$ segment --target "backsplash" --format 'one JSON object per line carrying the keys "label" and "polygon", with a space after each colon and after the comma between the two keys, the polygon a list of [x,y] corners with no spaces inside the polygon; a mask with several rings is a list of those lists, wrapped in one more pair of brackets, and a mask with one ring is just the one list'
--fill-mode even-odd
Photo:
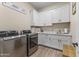
{"label": "backsplash", "polygon": [[70,28],[70,23],[55,23],[57,24],[53,24],[53,28],[55,29],[56,28],[60,29],[59,28],[63,29],[64,28]]}
{"label": "backsplash", "polygon": [[45,27],[47,26],[41,28],[43,29],[41,30],[46,31],[53,31],[53,26],[50,27],[50,26]]}
{"label": "backsplash", "polygon": [[42,27],[43,31],[55,31],[56,32],[60,30],[61,30],[63,33],[64,29],[68,29],[68,32],[70,32],[70,23],[55,23],[50,27],[51,26],[47,27],[49,26],[45,27]]}
{"label": "backsplash", "polygon": [[55,23],[51,25],[53,26],[42,26],[39,28],[32,28],[33,32],[41,32],[41,30],[45,32],[48,31],[49,32],[53,31],[51,32],[60,32],[64,33],[66,29],[69,34],[70,32],[70,23],[69,22],[67,23]]}

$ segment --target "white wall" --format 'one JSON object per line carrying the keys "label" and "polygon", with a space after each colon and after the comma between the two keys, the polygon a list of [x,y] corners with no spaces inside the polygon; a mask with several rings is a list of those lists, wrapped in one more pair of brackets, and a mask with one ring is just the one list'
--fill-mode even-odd
{"label": "white wall", "polygon": [[30,29],[30,27],[32,23],[32,19],[30,11],[31,10],[33,9],[32,6],[27,3],[22,3],[19,2],[15,3],[15,4],[22,8],[26,9],[27,12],[26,15],[25,15],[21,13],[11,9],[3,6],[3,5],[0,4],[0,31],[3,30],[19,30],[26,29]]}
{"label": "white wall", "polygon": [[[76,14],[74,15],[72,15],[72,3],[70,4],[71,6],[71,11],[70,9],[71,13],[70,12],[71,16],[70,19],[71,17],[71,30],[73,42],[78,42],[78,46],[79,44],[79,3],[76,3]],[[79,47],[76,47],[76,56],[78,56],[79,58]]]}

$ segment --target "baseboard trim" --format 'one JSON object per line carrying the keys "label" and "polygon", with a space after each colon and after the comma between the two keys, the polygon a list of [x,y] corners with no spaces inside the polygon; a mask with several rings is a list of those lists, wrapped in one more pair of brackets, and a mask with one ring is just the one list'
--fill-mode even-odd
{"label": "baseboard trim", "polygon": [[56,50],[63,52],[63,50],[58,49],[51,47],[40,44],[38,45],[40,46],[47,47],[48,48]]}

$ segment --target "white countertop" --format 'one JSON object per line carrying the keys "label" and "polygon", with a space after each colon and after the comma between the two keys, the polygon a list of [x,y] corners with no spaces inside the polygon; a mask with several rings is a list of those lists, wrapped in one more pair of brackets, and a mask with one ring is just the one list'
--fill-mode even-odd
{"label": "white countertop", "polygon": [[37,32],[40,34],[46,34],[57,35],[61,35],[64,36],[62,35],[67,36],[73,36],[70,34],[57,34],[53,32]]}

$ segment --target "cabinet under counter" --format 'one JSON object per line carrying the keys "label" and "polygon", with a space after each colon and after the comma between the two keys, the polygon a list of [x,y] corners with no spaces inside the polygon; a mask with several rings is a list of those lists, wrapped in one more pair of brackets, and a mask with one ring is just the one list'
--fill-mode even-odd
{"label": "cabinet under counter", "polygon": [[63,45],[65,44],[72,45],[72,36],[70,34],[66,35],[68,34],[64,35],[62,34],[58,35],[60,34],[47,33],[39,33],[38,36],[38,44],[44,45],[49,47],[61,50],[63,50]]}

